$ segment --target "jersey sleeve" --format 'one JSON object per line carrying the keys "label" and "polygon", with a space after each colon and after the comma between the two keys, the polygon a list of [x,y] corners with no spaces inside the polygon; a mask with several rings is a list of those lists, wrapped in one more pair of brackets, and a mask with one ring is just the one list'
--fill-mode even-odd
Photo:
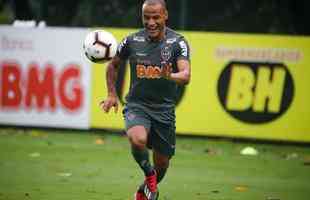
{"label": "jersey sleeve", "polygon": [[177,60],[182,59],[189,60],[190,62],[190,49],[188,43],[184,37],[181,37],[178,41],[176,45],[176,58]]}
{"label": "jersey sleeve", "polygon": [[118,56],[122,59],[127,59],[129,55],[129,38],[127,37],[123,39],[121,43],[119,43],[116,54]]}

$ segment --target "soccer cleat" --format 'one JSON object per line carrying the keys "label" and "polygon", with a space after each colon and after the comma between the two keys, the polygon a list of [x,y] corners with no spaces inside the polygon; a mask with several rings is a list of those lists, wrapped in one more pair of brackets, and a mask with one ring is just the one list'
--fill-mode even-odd
{"label": "soccer cleat", "polygon": [[154,192],[152,192],[147,188],[149,187],[145,186],[144,191],[145,197],[146,195],[146,200],[158,200],[159,194],[159,192],[158,191]]}
{"label": "soccer cleat", "polygon": [[146,177],[144,186],[144,190],[143,190],[145,195],[147,199],[148,200],[157,200],[158,198],[158,194],[159,194],[157,190],[157,177],[155,169],[153,175],[147,176]]}
{"label": "soccer cleat", "polygon": [[140,185],[136,193],[135,194],[135,199],[133,200],[147,200],[146,195],[145,197],[144,191],[145,183],[144,183]]}
{"label": "soccer cleat", "polygon": [[147,199],[143,191],[137,191],[135,194],[135,199],[133,200],[147,200]]}

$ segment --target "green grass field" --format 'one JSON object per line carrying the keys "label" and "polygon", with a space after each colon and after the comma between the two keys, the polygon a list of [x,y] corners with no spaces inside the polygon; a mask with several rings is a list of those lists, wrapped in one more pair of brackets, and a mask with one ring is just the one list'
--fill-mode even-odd
{"label": "green grass field", "polygon": [[[107,200],[133,200],[133,194],[137,186],[143,179],[142,174],[131,157],[126,137],[105,132],[95,131],[86,132],[55,130],[26,130],[1,127],[0,132],[0,200],[25,200],[29,199],[44,200],[90,200],[94,199]],[[225,139],[193,138],[177,137],[177,151],[165,180],[160,185],[160,200],[310,200],[310,147],[295,145],[254,143],[241,141],[237,142]],[[247,146],[252,146],[260,152],[258,156],[248,156],[240,155],[240,150]]]}

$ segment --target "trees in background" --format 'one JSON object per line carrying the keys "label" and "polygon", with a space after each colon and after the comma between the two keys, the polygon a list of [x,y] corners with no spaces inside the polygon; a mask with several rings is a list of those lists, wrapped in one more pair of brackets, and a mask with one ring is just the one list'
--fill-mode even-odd
{"label": "trees in background", "polygon": [[[310,19],[310,12],[306,11],[310,4],[308,0],[253,0],[249,1],[241,0],[235,0],[231,1],[223,0],[207,0],[201,1],[179,0],[167,0],[167,4],[169,11],[169,18],[168,25],[175,29],[232,32],[265,33],[296,34],[310,35],[310,29],[307,19]],[[142,0],[55,0],[0,0],[0,9],[4,7],[3,4],[10,3],[13,12],[16,19],[26,19],[45,20],[49,26],[98,26],[121,27],[141,27],[141,8]]]}

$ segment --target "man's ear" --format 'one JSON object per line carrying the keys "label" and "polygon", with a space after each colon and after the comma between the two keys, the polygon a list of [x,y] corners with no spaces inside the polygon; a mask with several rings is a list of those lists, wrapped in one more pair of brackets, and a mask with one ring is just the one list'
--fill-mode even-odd
{"label": "man's ear", "polygon": [[168,20],[168,12],[166,8],[164,12],[165,12],[165,20]]}

